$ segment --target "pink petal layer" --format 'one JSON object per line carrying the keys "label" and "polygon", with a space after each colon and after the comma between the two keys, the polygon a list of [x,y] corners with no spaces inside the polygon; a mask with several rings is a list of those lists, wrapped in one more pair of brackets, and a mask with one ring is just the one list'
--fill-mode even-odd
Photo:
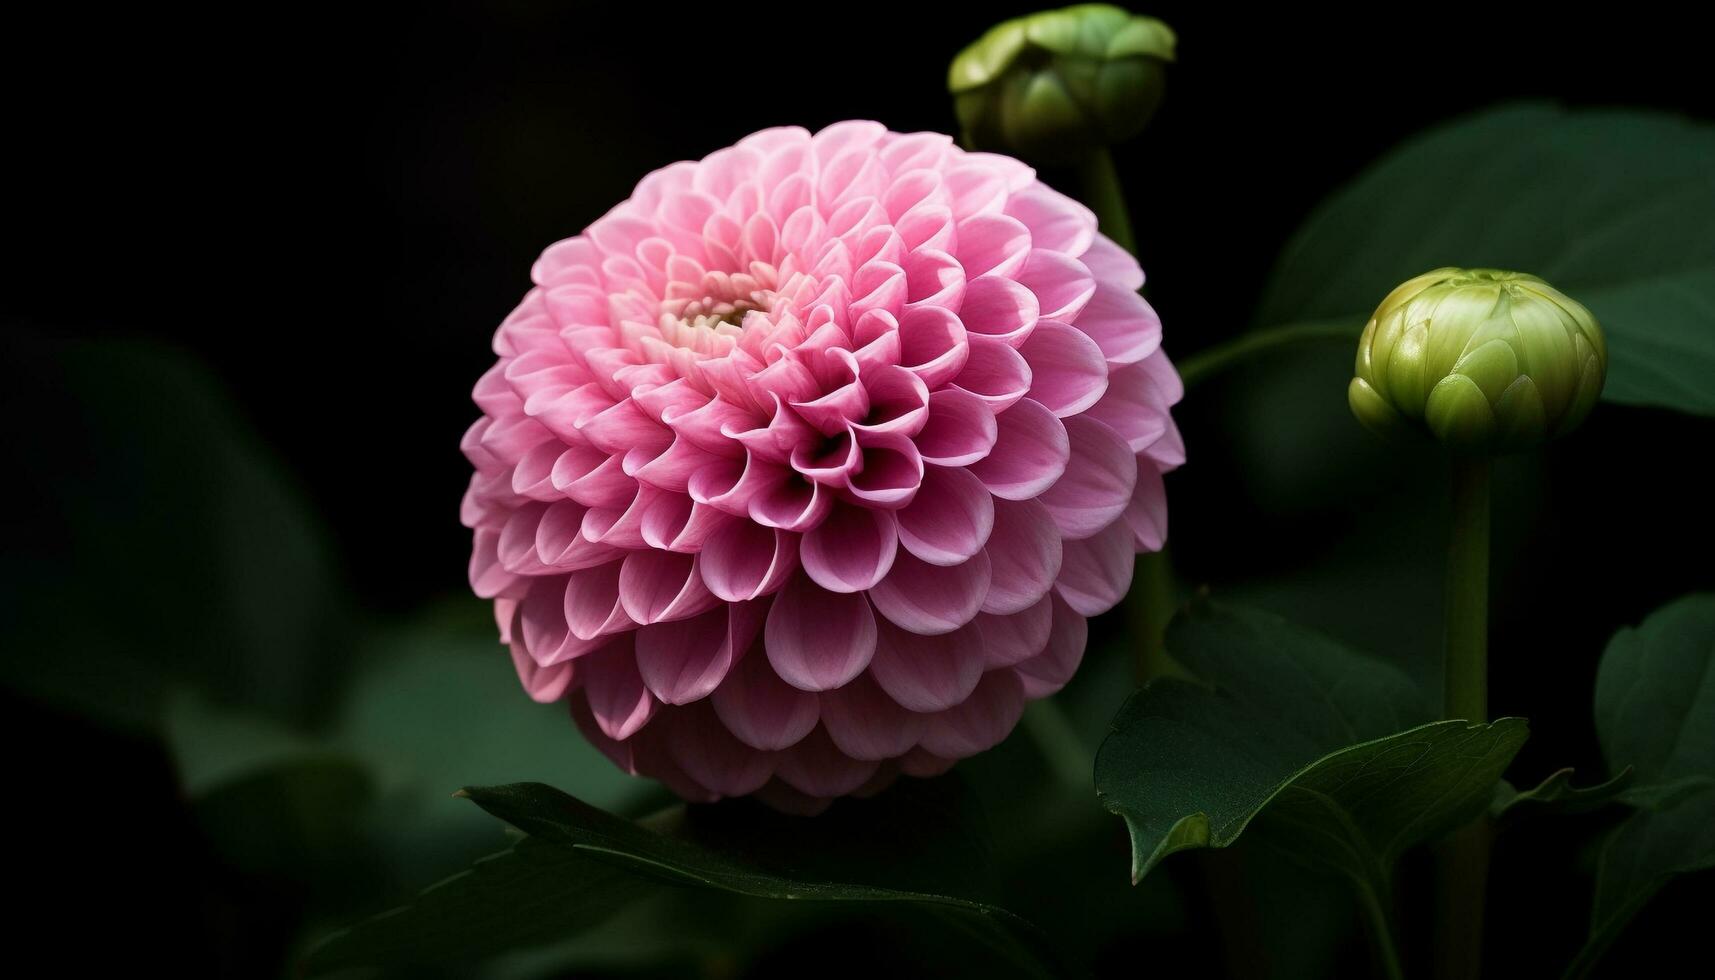
{"label": "pink petal layer", "polygon": [[765,624],[766,657],[782,680],[804,691],[821,691],[840,687],[863,671],[876,653],[877,623],[868,601],[862,594],[829,592],[802,574],[793,577],[776,597]]}

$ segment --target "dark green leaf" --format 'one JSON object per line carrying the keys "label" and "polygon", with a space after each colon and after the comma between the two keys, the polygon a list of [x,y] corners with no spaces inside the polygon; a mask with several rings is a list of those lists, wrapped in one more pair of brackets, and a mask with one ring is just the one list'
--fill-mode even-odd
{"label": "dark green leaf", "polygon": [[1598,669],[1595,703],[1597,733],[1610,769],[1634,768],[1637,788],[1715,776],[1715,640],[1715,593],[1683,597],[1650,615],[1639,627],[1619,630],[1610,641]]}
{"label": "dark green leaf", "polygon": [[1608,644],[1599,669],[1596,694],[1596,727],[1608,763],[1629,762],[1637,771],[1637,783],[1623,798],[1641,808],[1616,830],[1604,847],[1598,869],[1590,938],[1567,975],[1586,975],[1634,915],[1674,876],[1715,867],[1715,595],[1699,594],[1682,598],[1652,613],[1639,627],[1620,630]]}
{"label": "dark green leaf", "polygon": [[1521,791],[1505,780],[1498,782],[1490,813],[1498,821],[1514,821],[1523,817],[1548,813],[1569,814],[1587,812],[1623,798],[1625,790],[1631,785],[1634,773],[1628,768],[1613,778],[1593,786],[1577,787],[1572,785],[1574,769],[1564,768],[1552,773],[1535,787]]}
{"label": "dark green leaf", "polygon": [[9,489],[24,494],[29,521],[9,530],[7,547],[0,556],[0,586],[8,597],[0,617],[0,645],[13,650],[69,651],[62,655],[6,658],[0,682],[109,723],[150,729],[160,721],[166,697],[187,687],[297,720],[310,716],[329,680],[347,660],[348,613],[323,531],[240,416],[220,383],[205,367],[177,351],[135,342],[68,343],[7,337],[0,360],[30,369],[9,376],[7,396],[28,407],[0,418],[0,437],[10,458],[30,461]]}
{"label": "dark green leaf", "polygon": [[1262,326],[1347,317],[1355,334],[1388,290],[1407,278],[1443,265],[1510,268],[1541,276],[1590,307],[1607,333],[1611,353],[1605,399],[1715,415],[1715,266],[1715,127],[1656,112],[1567,110],[1543,104],[1497,108],[1436,129],[1398,148],[1321,206],[1295,236],[1277,266],[1261,307]]}
{"label": "dark green leaf", "polygon": [[1485,806],[1501,773],[1528,735],[1523,720],[1505,719],[1485,726],[1446,720],[1398,731],[1422,717],[1421,698],[1403,674],[1275,617],[1201,602],[1188,609],[1168,632],[1168,650],[1211,687],[1161,680],[1135,695],[1122,710],[1096,761],[1097,789],[1107,807],[1125,818],[1132,835],[1134,880],[1167,855],[1191,847],[1228,847],[1265,810],[1274,836],[1302,859],[1346,873],[1374,888],[1385,886],[1390,865],[1406,848],[1456,828]]}
{"label": "dark green leaf", "polygon": [[[922,865],[909,850],[941,839],[933,830],[945,813],[936,806],[937,782],[904,784],[874,800],[843,802],[815,821],[785,817],[743,800],[707,807],[675,808],[643,824],[626,821],[547,786],[531,783],[467,789],[463,795],[527,835],[512,851],[480,862],[474,870],[430,889],[414,904],[360,924],[326,941],[311,954],[309,965],[315,972],[350,965],[417,962],[441,956],[474,959],[507,949],[571,937],[627,903],[664,885],[758,898],[823,902],[921,906],[929,915],[946,915],[950,931],[966,935],[1025,974],[1052,975],[1051,957],[1033,926],[994,905],[948,890],[917,890],[874,883],[875,874],[922,874]],[[835,866],[861,870],[843,878],[831,874]],[[494,934],[495,923],[504,917],[505,928]],[[931,857],[930,866],[946,859],[945,854]],[[412,941],[421,932],[423,947]]]}

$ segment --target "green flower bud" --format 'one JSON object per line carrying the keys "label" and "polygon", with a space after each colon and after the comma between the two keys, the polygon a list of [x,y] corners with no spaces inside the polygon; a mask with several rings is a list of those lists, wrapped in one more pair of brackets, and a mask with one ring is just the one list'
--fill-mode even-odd
{"label": "green flower bud", "polygon": [[1084,4],[1012,19],[993,28],[953,59],[948,82],[967,144],[976,149],[1005,151],[1048,163],[1071,163],[1097,149],[1132,137],[1142,130],[1161,103],[1166,64],[1174,60],[1175,34],[1165,23],[1106,4]]}
{"label": "green flower bud", "polygon": [[1362,333],[1348,399],[1355,416],[1367,427],[1385,437],[1427,431],[1458,452],[1497,453],[1530,449],[1577,427],[1595,403],[1604,382],[1607,354],[1600,326],[1586,308],[1535,276],[1501,270],[1441,268],[1404,282],[1382,301]]}

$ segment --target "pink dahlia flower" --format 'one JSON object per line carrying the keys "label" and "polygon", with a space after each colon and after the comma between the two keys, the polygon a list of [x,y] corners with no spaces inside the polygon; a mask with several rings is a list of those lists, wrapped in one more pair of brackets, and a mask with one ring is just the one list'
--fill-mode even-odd
{"label": "pink dahlia flower", "polygon": [[539,702],[566,700],[582,731],[617,764],[696,800],[757,793],[780,808],[811,812],[838,795],[872,792],[900,774],[931,775],[1002,740],[1029,700],[1058,691],[1081,662],[1088,617],[1112,608],[1128,589],[1136,551],[1160,548],[1167,523],[1161,474],[1184,460],[1169,408],[1182,394],[1135,260],[1097,231],[1094,216],[1009,157],[961,151],[943,134],[895,134],[872,122],[840,122],[813,135],[796,127],[762,131],[696,162],[680,162],[647,176],[628,199],[577,236],[551,245],[532,268],[534,287],[494,335],[497,363],[474,388],[482,414],[461,445],[476,469],[461,511],[475,538],[469,580],[494,609],[526,691]]}

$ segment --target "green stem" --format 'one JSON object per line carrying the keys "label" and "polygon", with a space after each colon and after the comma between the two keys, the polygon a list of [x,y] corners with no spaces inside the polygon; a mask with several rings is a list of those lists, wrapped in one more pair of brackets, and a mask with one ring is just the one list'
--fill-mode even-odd
{"label": "green stem", "polygon": [[1111,153],[1105,148],[1099,148],[1080,164],[1080,175],[1085,192],[1085,202],[1096,215],[1101,232],[1135,256],[1136,248],[1123,193]]}
{"label": "green stem", "polygon": [[1252,331],[1196,354],[1180,364],[1179,372],[1187,388],[1193,387],[1206,379],[1252,359],[1286,348],[1312,342],[1335,341],[1356,343],[1361,329],[1353,329],[1353,322],[1349,319],[1311,321]]}
{"label": "green stem", "polygon": [[1488,615],[1491,463],[1488,458],[1459,456],[1453,460],[1452,501],[1452,530],[1446,587],[1444,686],[1444,716],[1479,723],[1487,720],[1487,623]]}
{"label": "green stem", "polygon": [[1360,880],[1356,884],[1355,890],[1371,939],[1372,949],[1381,969],[1381,975],[1390,980],[1403,980],[1403,972],[1394,941],[1389,917],[1376,890],[1369,882]]}
{"label": "green stem", "polygon": [[1058,779],[1070,789],[1088,791],[1093,786],[1093,758],[1056,701],[1052,697],[1030,702],[1023,715],[1023,725],[1045,760]]}
{"label": "green stem", "polygon": [[[1458,456],[1452,463],[1452,530],[1446,588],[1446,638],[1444,672],[1444,717],[1481,723],[1487,720],[1487,623],[1488,617],[1491,461],[1486,457]],[[1437,980],[1474,980],[1481,974],[1485,899],[1493,830],[1487,817],[1481,817],[1446,840],[1438,853],[1440,888],[1434,963]]]}
{"label": "green stem", "polygon": [[[1139,556],[1134,584],[1126,604],[1126,613],[1131,631],[1138,641],[1136,680],[1140,684],[1162,675],[1186,676],[1186,672],[1166,654],[1163,639],[1166,627],[1175,609],[1175,587],[1170,558],[1164,551]],[[1136,248],[1123,192],[1111,153],[1102,147],[1085,159],[1080,166],[1085,202],[1096,215],[1100,230],[1127,251],[1135,254]]]}

